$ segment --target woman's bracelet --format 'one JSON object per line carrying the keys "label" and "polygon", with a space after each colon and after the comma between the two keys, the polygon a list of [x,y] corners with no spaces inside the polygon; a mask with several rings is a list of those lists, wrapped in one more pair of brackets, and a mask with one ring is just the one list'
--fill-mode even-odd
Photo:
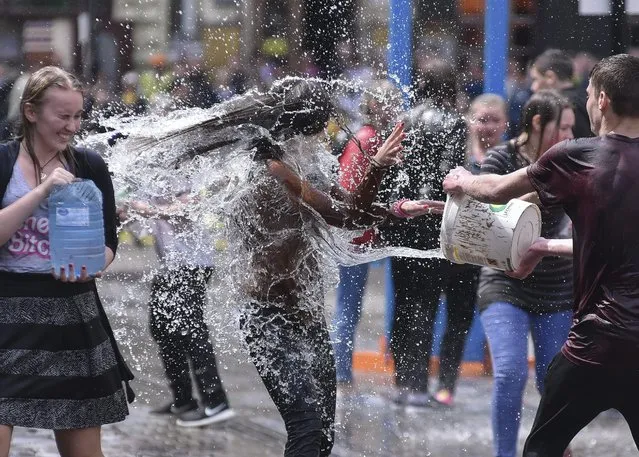
{"label": "woman's bracelet", "polygon": [[411,218],[412,216],[404,211],[402,208],[403,203],[404,203],[410,200],[407,199],[402,199],[395,202],[391,205],[389,209],[391,213],[392,214],[397,217],[402,218]]}
{"label": "woman's bracelet", "polygon": [[372,168],[386,170],[384,169],[388,169],[393,165],[383,165],[373,157],[371,156],[368,157],[368,158]]}

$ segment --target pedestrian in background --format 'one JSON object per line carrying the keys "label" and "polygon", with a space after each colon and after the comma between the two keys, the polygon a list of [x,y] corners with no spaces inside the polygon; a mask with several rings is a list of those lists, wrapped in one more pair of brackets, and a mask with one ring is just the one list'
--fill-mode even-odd
{"label": "pedestrian in background", "polygon": [[577,86],[575,79],[573,59],[567,52],[556,49],[548,49],[538,56],[534,61],[530,69],[531,89],[533,93],[547,89],[554,89],[570,101],[573,106],[575,117],[575,123],[573,129],[574,138],[593,137],[586,107],[586,94],[582,87]]}
{"label": "pedestrian in background", "polygon": [[[371,157],[375,155],[382,142],[382,134],[397,115],[396,108],[401,101],[401,95],[396,87],[388,80],[374,80],[369,86],[364,94],[361,109],[364,119],[364,124],[348,142],[339,158],[340,167],[339,182],[342,188],[349,192],[355,192],[366,173]],[[339,282],[336,295],[336,305],[333,320],[334,332],[332,340],[335,353],[338,393],[352,388],[353,377],[352,368],[356,329],[361,316],[362,302],[370,264],[364,263],[359,265],[339,267]],[[374,230],[367,230],[360,236],[352,240],[353,244],[364,245],[373,243],[375,235]]]}
{"label": "pedestrian in background", "polygon": [[[185,427],[202,426],[224,421],[234,416],[219,376],[215,352],[204,316],[207,299],[207,287],[213,272],[213,241],[206,229],[190,220],[185,212],[186,206],[193,201],[186,190],[176,195],[175,201],[154,201],[150,203],[132,201],[128,203],[127,210],[120,213],[121,218],[126,219],[131,212],[150,219],[161,269],[153,275],[149,305],[149,319],[151,334],[157,345],[171,392],[172,398],[165,404],[152,411],[157,414],[172,414],[177,416],[177,425]],[[192,377],[197,388],[198,400],[194,395]]]}
{"label": "pedestrian in background", "polygon": [[[447,406],[452,406],[466,339],[474,317],[479,267],[469,264],[452,264],[444,288],[447,317],[440,348],[438,383],[434,398],[438,403]],[[467,144],[466,169],[477,175],[488,150],[502,142],[508,125],[505,99],[496,94],[482,94],[474,99],[470,106],[467,118],[469,136]]]}

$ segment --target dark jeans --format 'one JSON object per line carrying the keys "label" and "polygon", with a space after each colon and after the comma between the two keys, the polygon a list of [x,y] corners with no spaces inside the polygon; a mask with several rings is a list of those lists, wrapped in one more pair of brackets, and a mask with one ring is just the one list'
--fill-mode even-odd
{"label": "dark jeans", "polygon": [[441,292],[446,281],[450,265],[448,261],[437,259],[416,259],[400,257],[392,257],[392,272],[395,289],[395,310],[390,345],[395,365],[395,382],[397,387],[423,393],[428,392],[429,363],[432,350],[433,326]]}
{"label": "dark jeans", "polygon": [[447,282],[445,286],[447,321],[440,349],[439,382],[439,389],[447,389],[454,393],[467,335],[473,321],[475,306],[479,268],[472,265],[458,265],[454,264],[450,266]]}
{"label": "dark jeans", "polygon": [[335,364],[326,324],[322,315],[301,318],[283,311],[275,305],[251,303],[242,317],[240,324],[248,344],[250,355],[266,388],[284,420],[288,436],[284,456],[289,457],[313,457],[330,455],[334,441],[334,426],[336,393]]}
{"label": "dark jeans", "polygon": [[208,268],[199,268],[183,267],[156,275],[152,281],[151,298],[149,306],[151,334],[158,345],[160,354],[176,405],[187,403],[193,399],[189,362],[192,366],[194,376],[202,402],[206,405],[216,405],[223,401],[227,401],[218,372],[214,350],[204,318],[207,284],[213,272]]}
{"label": "dark jeans", "polygon": [[601,412],[613,408],[617,409],[625,418],[629,426],[636,445],[639,446],[639,371],[630,369],[616,370],[607,367],[579,366],[569,361],[563,354],[559,352],[549,366],[540,403],[533,426],[524,448],[524,457],[560,457],[574,436]]}

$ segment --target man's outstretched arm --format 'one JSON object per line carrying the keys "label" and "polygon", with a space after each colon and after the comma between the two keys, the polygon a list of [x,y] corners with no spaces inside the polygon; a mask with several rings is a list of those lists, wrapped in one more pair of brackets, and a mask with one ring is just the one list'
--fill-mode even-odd
{"label": "man's outstretched arm", "polygon": [[473,175],[467,170],[461,167],[457,167],[449,172],[442,183],[445,191],[450,194],[465,194],[479,201],[487,203],[504,204],[513,199],[535,191],[527,174],[527,168],[523,168],[509,174],[505,175],[488,174],[484,175]]}
{"label": "man's outstretched arm", "polygon": [[573,244],[572,239],[546,239],[540,237],[532,244],[524,256],[517,270],[506,272],[509,276],[520,279],[526,278],[543,258],[547,256],[553,256],[572,257],[573,253]]}

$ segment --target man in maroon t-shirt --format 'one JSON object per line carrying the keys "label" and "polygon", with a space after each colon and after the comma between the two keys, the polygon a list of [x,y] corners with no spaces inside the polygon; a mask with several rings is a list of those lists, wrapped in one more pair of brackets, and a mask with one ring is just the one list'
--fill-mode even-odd
{"label": "man in maroon t-shirt", "polygon": [[629,424],[635,443],[639,445],[639,78],[639,58],[622,54],[603,59],[592,71],[588,88],[587,108],[592,129],[599,137],[565,141],[552,148],[531,166],[505,176],[489,175],[474,176],[462,169],[455,169],[444,179],[444,189],[450,193],[464,193],[484,202],[501,203],[536,190],[543,205],[561,205],[573,222],[573,240],[537,240],[530,249],[522,266],[513,275],[520,278],[526,276],[543,256],[574,255],[574,320],[568,339],[549,367],[537,415],[524,449],[524,457],[560,457],[573,437],[603,410],[618,408]]}

